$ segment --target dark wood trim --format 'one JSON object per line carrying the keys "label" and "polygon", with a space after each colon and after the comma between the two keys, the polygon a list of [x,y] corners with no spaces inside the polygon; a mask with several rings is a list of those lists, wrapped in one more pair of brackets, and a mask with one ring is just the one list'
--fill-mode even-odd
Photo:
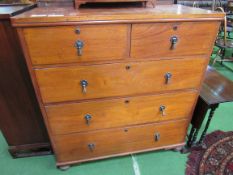
{"label": "dark wood trim", "polygon": [[21,158],[26,157],[39,156],[48,155],[52,154],[52,149],[49,143],[37,143],[33,144],[22,145],[14,146],[9,146],[9,148],[8,150],[13,158]]}

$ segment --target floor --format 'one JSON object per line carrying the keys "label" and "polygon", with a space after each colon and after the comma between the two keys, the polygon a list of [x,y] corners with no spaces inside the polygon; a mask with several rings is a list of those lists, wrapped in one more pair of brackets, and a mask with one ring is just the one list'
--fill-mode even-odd
{"label": "floor", "polygon": [[[123,157],[115,158],[88,163],[84,163],[73,167],[68,170],[63,172],[56,169],[55,164],[55,160],[53,155],[48,156],[27,158],[13,159],[11,157],[7,151],[7,145],[3,137],[0,132],[0,174],[3,175],[61,175],[59,174],[65,175],[156,175],[184,175],[185,170],[185,166],[187,158],[187,154],[181,154],[177,152],[169,151],[158,151],[127,156]],[[233,130],[233,103],[224,103],[217,109],[212,122],[209,129],[209,132],[216,130],[220,130],[227,131]],[[222,66],[217,63],[213,66],[215,66],[219,72],[227,77],[233,81],[233,72],[229,69],[233,69],[233,63],[227,63],[226,65]]]}

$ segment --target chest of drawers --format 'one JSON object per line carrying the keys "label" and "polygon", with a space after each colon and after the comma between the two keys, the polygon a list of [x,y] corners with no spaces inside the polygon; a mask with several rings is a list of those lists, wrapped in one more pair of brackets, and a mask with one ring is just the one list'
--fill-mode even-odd
{"label": "chest of drawers", "polygon": [[152,150],[174,148],[184,145],[186,133],[192,112],[198,96],[199,90],[220,22],[224,18],[224,14],[176,5],[169,6],[158,6],[154,8],[110,9],[84,9],[76,10],[69,8],[52,8],[48,11],[42,8],[38,8],[18,16],[12,19],[13,25],[17,27],[18,32],[37,95],[55,153],[58,167],[75,163]]}

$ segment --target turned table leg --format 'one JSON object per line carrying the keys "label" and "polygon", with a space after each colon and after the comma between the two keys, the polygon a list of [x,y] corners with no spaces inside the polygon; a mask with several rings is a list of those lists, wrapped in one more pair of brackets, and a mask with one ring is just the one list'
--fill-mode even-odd
{"label": "turned table leg", "polygon": [[208,119],[203,132],[198,143],[198,144],[202,144],[203,140],[206,135],[208,129],[211,121],[213,117],[214,113],[217,108],[219,104],[217,104],[210,107],[211,110],[209,114]]}
{"label": "turned table leg", "polygon": [[198,132],[198,129],[193,126],[192,127],[188,137],[188,140],[185,147],[182,148],[181,153],[185,153],[183,154],[190,152],[191,149],[193,145],[196,140]]}
{"label": "turned table leg", "polygon": [[192,143],[194,133],[196,129],[193,125],[192,127],[188,137],[187,146],[188,147],[190,148],[192,146],[193,142]]}
{"label": "turned table leg", "polygon": [[196,142],[199,131],[199,130],[200,129],[196,128],[194,133],[193,136],[191,143],[191,147],[190,145],[191,148],[195,143]]}
{"label": "turned table leg", "polygon": [[223,48],[222,51],[220,63],[222,66],[223,62],[223,61],[225,57],[225,48]]}
{"label": "turned table leg", "polygon": [[200,97],[199,97],[195,108],[191,122],[192,126],[192,128],[189,135],[186,147],[189,148],[191,148],[195,142],[197,138],[199,130],[202,124],[206,114],[209,108],[208,104]]}

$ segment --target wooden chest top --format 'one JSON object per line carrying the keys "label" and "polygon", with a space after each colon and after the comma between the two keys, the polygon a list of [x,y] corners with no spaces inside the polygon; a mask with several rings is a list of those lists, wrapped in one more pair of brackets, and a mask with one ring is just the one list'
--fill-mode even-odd
{"label": "wooden chest top", "polygon": [[77,9],[72,8],[74,7],[56,8],[36,8],[30,11],[24,13],[12,18],[13,25],[18,26],[29,26],[33,25],[37,26],[42,25],[55,25],[64,23],[67,25],[73,22],[86,23],[110,23],[115,22],[119,23],[130,22],[149,22],[170,21],[174,21],[206,20],[222,20],[226,14],[207,10],[179,5],[159,5],[154,8],[150,7],[146,8],[104,8],[106,9],[101,8],[87,9],[89,8]]}

